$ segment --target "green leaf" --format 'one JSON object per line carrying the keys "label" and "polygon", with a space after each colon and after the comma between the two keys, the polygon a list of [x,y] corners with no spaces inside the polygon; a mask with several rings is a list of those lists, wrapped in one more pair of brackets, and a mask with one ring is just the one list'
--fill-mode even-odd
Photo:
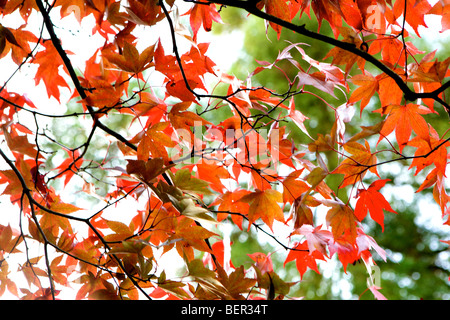
{"label": "green leaf", "polygon": [[127,173],[136,177],[140,180],[149,185],[153,184],[156,180],[156,178],[172,166],[164,166],[164,160],[161,158],[154,158],[147,161],[143,160],[128,160],[128,165],[127,163],[126,169]]}
{"label": "green leaf", "polygon": [[206,268],[203,263],[201,259],[195,259],[191,261],[187,261],[187,265],[189,273],[189,276],[193,277],[197,283],[198,282],[201,285],[203,289],[208,291],[222,298],[229,298],[230,295],[226,289],[222,284],[216,277],[216,273],[211,270]]}
{"label": "green leaf", "polygon": [[164,280],[164,282],[158,284],[158,286],[164,290],[173,294],[181,299],[191,299],[187,292],[182,289],[185,285],[185,284],[180,282],[168,280]]}
{"label": "green leaf", "polygon": [[180,207],[182,208],[181,213],[181,214],[194,220],[200,222],[204,222],[216,224],[218,223],[214,218],[207,214],[208,210],[204,208],[195,205],[195,204],[193,200],[189,198],[185,198],[179,202]]}
{"label": "green leaf", "polygon": [[262,273],[257,267],[254,267],[257,274],[258,287],[269,290],[268,294],[269,293],[273,300],[274,294],[279,294],[284,296],[288,294],[290,290],[290,287],[296,283],[289,283],[282,280],[274,271]]}
{"label": "green leaf", "polygon": [[188,169],[181,169],[176,172],[172,179],[175,186],[186,192],[191,192],[199,194],[213,194],[208,188],[209,182],[193,177]]}
{"label": "green leaf", "polygon": [[311,188],[314,189],[328,174],[327,172],[320,167],[317,167],[313,169],[306,178],[306,180],[310,185],[311,183]]}

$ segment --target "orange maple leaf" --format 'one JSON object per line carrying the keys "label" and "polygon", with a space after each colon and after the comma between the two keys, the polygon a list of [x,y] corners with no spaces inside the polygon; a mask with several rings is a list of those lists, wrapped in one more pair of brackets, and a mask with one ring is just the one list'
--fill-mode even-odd
{"label": "orange maple leaf", "polygon": [[190,23],[193,33],[193,40],[196,41],[198,31],[202,24],[205,31],[211,31],[212,25],[213,20],[218,23],[223,23],[220,14],[217,12],[215,4],[202,4],[198,3],[193,6],[186,14],[190,14]]}
{"label": "orange maple leaf", "polygon": [[6,1],[6,3],[2,9],[2,13],[4,16],[9,14],[13,12],[18,9],[23,20],[27,23],[29,17],[33,10],[35,11],[39,11],[39,9],[36,3],[36,1],[32,0],[8,0],[10,1]]}
{"label": "orange maple leaf", "polygon": [[336,38],[339,34],[338,27],[342,26],[342,17],[339,6],[339,1],[335,0],[329,1],[321,0],[317,0],[313,1],[309,0],[307,1],[312,3],[312,8],[317,17],[318,21],[319,29],[321,28],[322,23],[324,18],[329,23]]}
{"label": "orange maple leaf", "polygon": [[378,143],[384,138],[385,138],[395,130],[395,133],[400,152],[402,152],[403,149],[407,144],[413,131],[422,139],[430,143],[430,135],[427,123],[422,116],[424,114],[428,114],[432,112],[430,109],[424,106],[410,103],[406,105],[393,105],[373,111],[383,114],[389,114],[380,132]]}
{"label": "orange maple leaf", "polygon": [[377,90],[379,97],[382,108],[391,105],[397,105],[401,103],[403,95],[403,93],[394,80],[390,77],[383,73],[375,77],[378,82],[378,86]]}
{"label": "orange maple leaf", "polygon": [[221,221],[226,219],[230,215],[233,222],[242,230],[243,215],[247,214],[249,208],[249,204],[244,202],[238,201],[244,196],[250,194],[250,192],[246,190],[241,189],[233,191],[228,191],[217,197],[216,201],[214,201],[212,205],[218,205],[217,221]]}
{"label": "orange maple leaf", "polygon": [[329,200],[326,200],[322,203],[332,208],[327,212],[326,218],[327,226],[331,226],[332,232],[334,239],[346,239],[347,242],[351,243],[355,243],[357,235],[356,228],[356,224],[357,220],[355,215],[352,209],[346,205],[339,201]]}
{"label": "orange maple leaf", "polygon": [[450,2],[446,1],[437,1],[435,5],[427,12],[427,14],[442,15],[441,26],[442,27],[441,32],[443,32],[449,29],[450,29]]}
{"label": "orange maple leaf", "polygon": [[[15,153],[28,156],[32,158],[38,157],[42,159],[42,155],[38,153],[36,149],[36,145],[29,142],[28,136],[24,135],[19,135],[16,129],[20,130],[27,127],[22,126],[18,126],[14,124],[10,126],[10,130],[8,130],[8,125],[4,124],[1,128],[6,141],[9,148]],[[28,129],[26,129],[26,133],[30,133]]]}
{"label": "orange maple leaf", "polygon": [[281,193],[275,190],[271,189],[267,189],[263,191],[257,190],[243,197],[238,201],[249,203],[250,207],[248,213],[249,226],[247,227],[250,229],[252,223],[256,221],[260,217],[269,227],[272,231],[273,221],[276,220],[283,222],[284,220],[283,212],[279,204],[283,201]]}
{"label": "orange maple leaf", "polygon": [[141,119],[144,117],[148,117],[147,121],[145,125],[147,127],[160,122],[167,109],[167,106],[162,99],[160,99],[152,94],[148,92],[140,92],[140,101],[133,105],[128,108],[119,109],[119,112],[124,113],[128,113],[134,115],[133,122],[137,119]]}
{"label": "orange maple leaf", "polygon": [[314,217],[311,208],[320,205],[320,202],[313,197],[306,194],[303,195],[295,201],[293,203],[290,211],[291,213],[290,219],[293,219],[294,223],[294,229],[298,229],[305,225],[313,225]]}
{"label": "orange maple leaf", "polygon": [[[232,262],[231,259],[229,261],[225,261],[225,251],[226,247],[223,240],[220,240],[211,245],[211,249],[220,267],[225,267],[223,266],[228,265],[229,267],[234,269],[235,267]],[[203,259],[204,264],[206,265],[210,263],[216,269],[216,265],[213,258],[211,254],[206,254]]]}
{"label": "orange maple leaf", "polygon": [[[285,21],[290,21],[290,10],[288,4],[283,0],[265,0],[260,2],[259,6],[262,7],[262,3],[265,7],[265,10],[268,14],[276,17]],[[280,38],[281,34],[282,27],[279,25],[273,22],[269,21],[270,26],[274,29],[277,34],[278,39]]]}
{"label": "orange maple leaf", "polygon": [[[415,47],[412,43],[408,41],[404,43],[398,37],[398,32],[393,31],[393,36],[387,38],[383,36],[379,35],[377,41],[372,42],[369,48],[368,52],[373,55],[374,55],[380,52],[385,63],[391,66],[401,65],[405,65],[405,49],[408,55],[413,55],[421,53],[425,53]],[[405,31],[405,38],[407,35],[407,31]]]}
{"label": "orange maple leaf", "polygon": [[365,74],[359,74],[352,77],[351,80],[352,83],[359,86],[356,90],[354,90],[349,99],[347,103],[354,103],[361,100],[360,107],[360,114],[362,114],[363,109],[366,107],[372,97],[378,89],[378,82],[376,78],[368,72],[363,73]]}
{"label": "orange maple leaf", "polygon": [[85,7],[87,6],[83,0],[56,0],[54,6],[57,7],[61,6],[60,10],[60,14],[61,18],[68,16],[73,12],[75,17],[81,24],[81,20],[86,16],[86,11]]}
{"label": "orange maple leaf", "polygon": [[190,51],[183,54],[180,58],[184,73],[182,75],[178,61],[175,56],[165,54],[163,47],[159,41],[154,53],[155,61],[155,69],[166,76],[166,86],[167,94],[171,96],[176,97],[183,101],[187,101],[196,102],[196,96],[191,92],[195,89],[207,90],[204,85],[203,78],[206,73],[215,73],[213,68],[215,65],[213,61],[205,55],[209,45],[208,43],[199,43],[196,47],[192,47]]}
{"label": "orange maple leaf", "polygon": [[332,173],[339,174],[344,174],[344,178],[339,188],[343,188],[348,185],[354,184],[360,180],[366,174],[368,170],[373,173],[378,175],[375,164],[376,164],[376,155],[371,153],[370,147],[367,141],[365,141],[365,145],[363,145],[353,141],[344,144],[344,149],[352,155],[344,160]]}
{"label": "orange maple leaf", "polygon": [[208,163],[205,161],[201,165],[197,165],[197,174],[199,179],[206,181],[211,182],[210,188],[220,193],[224,191],[224,186],[221,179],[226,179],[230,177],[230,174],[224,166],[217,165],[216,163]]}
{"label": "orange maple leaf", "polygon": [[[424,19],[424,15],[431,9],[431,5],[427,1],[405,0],[397,0],[393,5],[393,13],[395,18],[397,18],[404,14],[407,23],[413,28],[417,35],[419,35],[418,28],[420,26],[428,27],[427,26]],[[404,8],[406,4],[406,9]]]}
{"label": "orange maple leaf", "polygon": [[[413,159],[409,168],[417,167],[416,168],[415,176],[423,169],[433,164],[440,173],[445,176],[446,169],[447,165],[447,148],[450,144],[440,139],[438,134],[435,129],[430,126],[430,133],[429,140],[425,140],[418,136],[409,141],[408,145],[417,148],[415,154],[416,158]],[[428,153],[429,155],[425,157]]]}
{"label": "orange maple leaf", "polygon": [[114,233],[104,236],[105,241],[123,241],[133,236],[133,230],[128,226],[124,223],[119,221],[107,220],[103,218],[102,218],[105,222],[107,226]]}
{"label": "orange maple leaf", "polygon": [[339,2],[339,6],[342,13],[342,15],[347,24],[354,28],[354,29],[359,31],[362,29],[363,25],[363,15],[359,6],[359,2],[358,4],[357,1],[351,0],[340,0]]}
{"label": "orange maple leaf", "polygon": [[[436,51],[433,51],[423,57],[421,61],[410,65],[409,68],[410,75],[407,81],[413,82],[415,91],[418,92],[431,92],[440,88],[441,84],[449,69],[450,61],[450,57],[440,62],[437,58],[433,61]],[[434,111],[434,106],[435,100],[430,98],[425,98],[421,101],[433,111]],[[450,6],[448,6],[449,12],[450,10]],[[439,97],[442,98],[442,93]]]}
{"label": "orange maple leaf", "polygon": [[153,158],[162,158],[167,165],[169,162],[169,156],[167,152],[166,147],[173,147],[177,144],[171,138],[164,130],[169,126],[169,122],[159,122],[152,126],[149,126],[139,144],[137,150],[137,156],[138,160],[148,160],[150,156],[150,153]]}
{"label": "orange maple leaf", "polygon": [[6,56],[11,50],[11,57],[14,62],[19,66],[25,58],[31,53],[29,42],[37,43],[38,39],[34,34],[28,31],[22,29],[27,25],[23,25],[17,29],[7,28],[0,25],[0,58]]}
{"label": "orange maple leaf", "polygon": [[130,20],[137,24],[152,26],[153,25],[165,18],[164,12],[162,12],[161,8],[158,4],[158,0],[128,0],[129,7],[125,7],[125,8],[130,16]]}
{"label": "orange maple leaf", "polygon": [[[364,59],[346,50],[342,49],[338,47],[333,47],[327,54],[324,58],[326,59],[333,56],[332,65],[346,65],[345,70],[345,75],[348,74],[355,63],[357,64],[360,70],[364,70],[365,63]],[[363,42],[355,31],[347,27],[340,27],[339,30],[343,38],[343,42],[354,44],[355,46],[359,48]]]}
{"label": "orange maple leaf", "polygon": [[101,79],[91,79],[89,83],[84,86],[89,89],[86,94],[85,103],[90,106],[94,106],[100,108],[109,108],[114,107],[118,105],[124,88],[119,84],[113,85],[106,81]]}
{"label": "orange maple leaf", "polygon": [[359,221],[362,221],[366,216],[369,211],[371,218],[375,221],[382,227],[382,231],[384,231],[384,215],[383,210],[389,211],[393,213],[396,213],[391,207],[384,197],[379,191],[390,179],[384,179],[375,181],[371,184],[367,190],[360,189],[357,196],[358,198],[355,208],[354,212]]}
{"label": "orange maple leaf", "polygon": [[184,129],[190,132],[191,128],[195,125],[200,125],[211,124],[211,123],[195,113],[191,111],[185,111],[191,106],[191,102],[182,102],[174,105],[170,111],[168,117],[172,125],[176,129]]}
{"label": "orange maple leaf", "polygon": [[42,79],[44,83],[49,97],[53,96],[55,98],[60,102],[60,92],[59,87],[65,87],[70,89],[69,85],[59,73],[59,67],[65,64],[54,46],[52,42],[47,40],[43,42],[44,50],[37,53],[34,58],[33,63],[38,64],[38,69],[36,73],[35,79],[36,85],[40,83]]}
{"label": "orange maple leaf", "polygon": [[310,186],[302,180],[298,179],[303,170],[296,170],[288,175],[282,182],[283,186],[283,201],[284,203],[288,202],[292,204],[297,198],[301,197],[303,193],[310,189]]}
{"label": "orange maple leaf", "polygon": [[[10,225],[8,223],[8,226],[4,226],[0,224],[0,250],[13,253],[20,252],[17,248],[17,245],[23,241],[23,239],[16,231],[12,229]],[[1,274],[0,277],[1,279]]]}
{"label": "orange maple leaf", "polygon": [[124,44],[123,51],[121,54],[117,54],[110,51],[105,51],[103,54],[104,57],[114,64],[120,69],[124,71],[136,74],[140,73],[154,65],[152,61],[153,59],[155,48],[155,44],[148,47],[141,53],[137,50],[135,46],[125,41]]}
{"label": "orange maple leaf", "polygon": [[[246,299],[240,293],[248,293],[255,284],[257,280],[255,279],[247,278],[243,267],[242,265],[232,272],[229,276],[224,272],[220,272],[220,281],[226,289],[227,291],[233,298],[241,300],[242,299]],[[219,265],[218,271],[219,269],[219,273],[221,269]]]}
{"label": "orange maple leaf", "polygon": [[178,223],[175,229],[174,239],[180,238],[183,240],[176,242],[176,247],[181,256],[183,256],[183,252],[187,254],[188,258],[193,258],[193,253],[192,248],[198,249],[198,250],[209,253],[213,253],[205,241],[207,239],[213,236],[217,236],[217,234],[210,231],[200,226],[195,224],[191,219],[187,218],[182,218]]}
{"label": "orange maple leaf", "polygon": [[128,160],[128,163],[126,167],[127,173],[136,177],[143,182],[149,185],[157,181],[157,177],[167,170],[171,166],[165,166],[163,158],[154,158],[147,160]]}

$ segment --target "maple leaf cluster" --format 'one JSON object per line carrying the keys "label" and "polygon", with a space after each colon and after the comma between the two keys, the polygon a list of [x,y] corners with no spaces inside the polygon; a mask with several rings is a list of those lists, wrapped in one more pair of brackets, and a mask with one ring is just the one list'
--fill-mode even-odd
{"label": "maple leaf cluster", "polygon": [[[208,1],[191,3],[177,0],[107,1],[58,0],[54,1],[0,1],[0,12],[3,17],[15,15],[24,22],[18,29],[0,24],[0,59],[11,59],[19,73],[27,66],[34,66],[34,82],[43,85],[48,97],[62,105],[77,104],[80,113],[44,112],[43,102],[9,90],[9,79],[0,88],[1,157],[8,168],[0,171],[3,196],[20,209],[20,225],[0,225],[0,296],[6,291],[23,299],[53,299],[73,282],[79,284],[76,299],[262,299],[285,299],[295,283],[283,280],[272,264],[272,252],[247,252],[250,268],[232,264],[233,244],[222,234],[222,225],[229,224],[244,232],[260,230],[285,250],[284,265],[294,261],[301,281],[308,269],[320,273],[319,266],[337,257],[345,269],[360,259],[369,267],[386,258],[386,253],[364,229],[369,218],[385,230],[384,214],[396,212],[381,191],[391,181],[381,176],[377,167],[396,161],[409,161],[416,175],[423,170],[429,172],[417,192],[433,187],[433,197],[440,207],[444,224],[449,225],[449,199],[445,186],[449,139],[430,125],[429,117],[450,110],[448,99],[450,57],[442,60],[415,47],[412,41],[419,36],[427,15],[440,16],[443,33],[449,28],[449,3],[440,0],[433,6],[424,0],[316,0]],[[222,22],[221,11],[234,6],[264,20],[280,40],[283,32],[293,32],[334,45],[321,61],[309,56],[304,43],[288,43],[274,61],[258,61],[258,67],[244,80],[223,72],[207,54],[213,43],[202,42],[202,34]],[[72,14],[80,25],[93,17],[92,33],[103,40],[83,66],[75,66],[71,58],[79,53],[65,50],[65,38],[58,38],[58,29]],[[296,105],[304,94],[318,96],[336,121],[314,138],[305,126],[309,118]],[[81,119],[88,124],[83,142],[72,146],[54,137],[40,119],[69,119]],[[285,76],[289,91],[279,93],[263,85],[252,85],[252,76],[277,69]],[[184,263],[182,279],[169,277],[159,259],[174,251]],[[354,118],[357,105],[361,115],[372,110],[379,120],[350,135],[345,128]],[[21,254],[26,256],[19,270],[25,277],[29,288],[21,287],[12,280],[8,257]],[[97,199],[95,208],[70,199],[76,184],[77,194]],[[31,15],[41,16],[46,33],[28,28]],[[114,127],[109,120],[119,114],[130,121],[123,130]],[[300,22],[314,15],[319,23],[319,30],[307,30]],[[163,25],[167,33],[149,45],[147,35]],[[292,127],[301,131],[309,141],[302,146],[292,140]],[[119,216],[106,214],[123,203],[134,203]],[[36,242],[46,249],[38,255],[23,249]],[[333,38],[320,34],[324,22],[331,26]],[[377,285],[368,287],[377,299],[385,299]],[[333,106],[337,93],[346,95],[345,104]],[[330,153],[340,158],[334,168],[325,159]],[[336,190],[327,183],[337,176],[342,180]],[[284,237],[277,236],[280,225],[290,229]],[[108,141],[106,148],[95,142],[99,136]],[[32,123],[24,122],[22,115],[32,116]],[[103,193],[98,190],[100,184],[106,185]],[[71,91],[65,102],[64,91]]]}

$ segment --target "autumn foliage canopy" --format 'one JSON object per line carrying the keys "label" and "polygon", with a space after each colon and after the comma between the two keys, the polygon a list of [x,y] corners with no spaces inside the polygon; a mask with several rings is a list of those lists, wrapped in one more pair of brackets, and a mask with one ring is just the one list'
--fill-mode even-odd
{"label": "autumn foliage canopy", "polygon": [[[0,66],[10,60],[16,67],[0,85],[1,186],[4,197],[17,209],[8,212],[14,222],[0,225],[0,296],[6,292],[22,299],[57,299],[66,288],[76,288],[76,299],[288,299],[294,283],[285,281],[271,261],[273,252],[246,252],[251,268],[232,263],[233,246],[225,232],[229,226],[243,232],[255,231],[277,247],[276,255],[284,255],[284,265],[295,264],[301,281],[306,272],[320,272],[318,266],[337,258],[343,269],[360,260],[370,270],[375,264],[373,255],[386,260],[386,254],[363,224],[371,219],[386,232],[385,215],[397,215],[383,190],[391,183],[378,169],[398,161],[415,173],[427,173],[415,195],[430,189],[442,212],[442,224],[449,224],[450,197],[446,192],[446,170],[450,140],[448,132],[440,132],[432,126],[433,118],[449,115],[450,59],[438,59],[435,52],[425,52],[415,44],[429,14],[441,20],[439,33],[450,29],[450,5],[449,1],[403,0],[203,0],[199,1],[165,0],[10,0],[0,2],[0,13],[5,20],[0,26]],[[275,61],[261,61],[245,80],[219,69],[207,53],[216,43],[202,40],[217,24],[226,29],[220,14],[232,6],[266,21],[266,32],[274,32],[273,43],[285,32],[292,32],[333,46],[319,61],[309,56],[307,43],[287,43]],[[102,44],[80,61],[77,57],[86,52],[84,45],[67,51],[64,37],[58,36],[68,19],[75,17],[79,27],[91,18],[93,35],[102,37]],[[317,135],[310,134],[306,126],[311,116],[297,107],[305,95],[319,97],[322,105],[312,106],[332,115],[335,123]],[[24,71],[42,90],[42,100],[30,99],[26,93],[9,89],[9,84]],[[251,80],[258,74],[276,71],[284,75],[287,89],[281,93]],[[174,252],[183,261],[184,274],[175,278],[167,275],[164,257]],[[66,139],[54,134],[49,123],[63,123]],[[377,283],[368,283],[368,288],[377,299],[385,299]],[[319,30],[309,30],[303,22],[316,17]],[[302,145],[291,140],[292,130],[304,136]],[[331,154],[338,158],[338,165],[332,167],[326,158]],[[7,17],[14,15],[21,24],[8,26]],[[331,176],[341,179],[337,187],[327,184]],[[326,24],[331,27],[332,37],[320,33]],[[26,281],[22,285],[12,279],[19,272]],[[339,95],[345,97],[345,104],[335,105],[333,101]],[[354,133],[345,129],[350,122],[358,124]],[[369,112],[376,121],[369,123],[362,120]],[[111,119],[126,119],[126,125],[117,124]],[[21,260],[13,269],[11,259]],[[49,101],[59,105],[48,109]]]}

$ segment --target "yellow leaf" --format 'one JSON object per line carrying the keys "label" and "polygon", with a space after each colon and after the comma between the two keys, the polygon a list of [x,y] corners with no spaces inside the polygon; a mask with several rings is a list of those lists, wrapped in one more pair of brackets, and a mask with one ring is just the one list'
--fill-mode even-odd
{"label": "yellow leaf", "polygon": [[121,222],[117,221],[114,221],[103,219],[107,225],[111,230],[117,234],[123,236],[121,237],[125,238],[129,237],[133,235],[133,231],[125,224]]}

